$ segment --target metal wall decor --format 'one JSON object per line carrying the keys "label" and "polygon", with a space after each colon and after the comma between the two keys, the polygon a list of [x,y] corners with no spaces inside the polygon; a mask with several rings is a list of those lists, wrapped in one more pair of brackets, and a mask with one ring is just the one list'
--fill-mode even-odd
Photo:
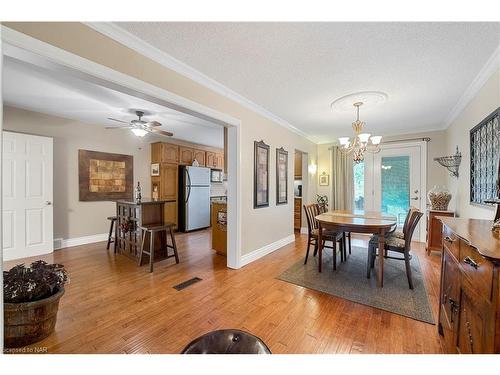
{"label": "metal wall decor", "polygon": [[459,167],[461,163],[461,160],[462,156],[458,149],[458,145],[456,148],[456,153],[453,155],[434,158],[434,160],[438,162],[441,165],[447,168],[450,173],[451,176],[458,178],[459,176]]}
{"label": "metal wall decor", "polygon": [[498,176],[498,172],[500,156],[500,133],[499,120],[500,108],[498,108],[470,131],[470,203],[485,204],[487,201],[497,197],[497,187],[496,183]]}
{"label": "metal wall decor", "polygon": [[288,152],[282,147],[276,150],[276,205],[287,204],[288,200],[288,183],[287,185],[288,177]]}
{"label": "metal wall decor", "polygon": [[262,139],[260,142],[254,141],[254,208],[269,207],[269,170],[270,148]]}

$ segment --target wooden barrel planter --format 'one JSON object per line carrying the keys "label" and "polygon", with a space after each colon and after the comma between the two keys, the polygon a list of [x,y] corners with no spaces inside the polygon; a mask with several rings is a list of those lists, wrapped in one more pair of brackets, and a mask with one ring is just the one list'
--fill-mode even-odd
{"label": "wooden barrel planter", "polygon": [[54,331],[60,299],[64,293],[64,289],[47,298],[33,302],[15,303],[4,303],[4,347],[9,348],[22,347],[42,340],[47,337]]}

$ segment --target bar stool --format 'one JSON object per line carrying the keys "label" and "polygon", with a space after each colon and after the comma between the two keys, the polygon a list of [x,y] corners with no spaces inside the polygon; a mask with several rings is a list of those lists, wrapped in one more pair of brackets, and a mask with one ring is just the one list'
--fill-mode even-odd
{"label": "bar stool", "polygon": [[113,235],[113,231],[114,225],[117,219],[117,217],[115,216],[110,216],[106,218],[109,220],[110,220],[110,227],[107,245],[106,249],[109,250],[110,244],[115,242],[115,239]]}
{"label": "bar stool", "polygon": [[[154,239],[156,233],[160,233],[162,237],[162,242],[161,246],[164,247],[167,254],[166,259],[173,257],[175,257],[176,263],[179,264],[179,259],[174,235],[173,230],[174,223],[167,223],[163,225],[153,226],[138,226],[141,231],[142,240],[141,245],[139,256],[138,265],[141,266],[143,254],[149,255],[149,272],[153,272],[154,252]],[[144,248],[146,233],[150,233],[150,240],[149,251],[145,251]],[[172,244],[170,246],[168,243],[168,239],[167,234],[170,235],[171,240]],[[168,248],[173,249],[173,254],[168,256]],[[163,238],[167,239],[164,244]]]}

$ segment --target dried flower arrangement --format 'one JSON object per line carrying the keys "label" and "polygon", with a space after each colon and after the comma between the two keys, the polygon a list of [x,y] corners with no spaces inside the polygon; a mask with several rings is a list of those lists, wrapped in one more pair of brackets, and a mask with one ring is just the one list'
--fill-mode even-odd
{"label": "dried flower arrangement", "polygon": [[51,296],[60,291],[68,280],[67,273],[62,264],[49,264],[40,260],[32,263],[28,268],[23,264],[17,265],[8,271],[3,271],[4,291],[4,303],[20,303],[37,301]]}

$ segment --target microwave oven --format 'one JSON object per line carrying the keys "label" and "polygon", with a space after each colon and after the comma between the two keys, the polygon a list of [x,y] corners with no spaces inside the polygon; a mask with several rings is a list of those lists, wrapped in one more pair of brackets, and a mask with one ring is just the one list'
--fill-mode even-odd
{"label": "microwave oven", "polygon": [[219,183],[223,183],[224,173],[222,170],[212,169],[211,170],[211,182]]}

